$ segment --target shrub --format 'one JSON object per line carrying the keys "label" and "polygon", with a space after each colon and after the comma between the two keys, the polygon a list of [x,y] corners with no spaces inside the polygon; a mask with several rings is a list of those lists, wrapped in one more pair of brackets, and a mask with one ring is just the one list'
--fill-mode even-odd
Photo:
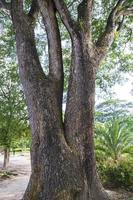
{"label": "shrub", "polygon": [[103,163],[98,163],[98,171],[104,186],[110,188],[123,188],[129,191],[133,191],[133,160],[127,160],[123,159],[125,160],[120,160],[117,162],[111,162],[111,159],[109,162],[109,160]]}
{"label": "shrub", "polygon": [[106,160],[108,158],[110,158],[114,160],[114,162],[119,160],[120,157],[125,156],[123,155],[129,156],[133,155],[133,132],[131,131],[129,126],[124,122],[119,122],[121,121],[114,119],[116,120],[111,121],[107,123],[101,124],[103,123],[96,123],[95,128],[95,144],[97,159],[100,158],[100,159],[102,158]]}

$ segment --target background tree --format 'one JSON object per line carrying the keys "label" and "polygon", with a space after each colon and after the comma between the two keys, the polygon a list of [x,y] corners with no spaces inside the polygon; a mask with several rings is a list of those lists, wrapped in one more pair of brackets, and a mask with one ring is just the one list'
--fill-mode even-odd
{"label": "background tree", "polygon": [[11,28],[9,23],[8,26],[3,32],[3,34],[1,34],[1,40],[0,47],[1,51],[0,56],[0,145],[4,150],[4,160],[3,167],[5,168],[8,166],[9,160],[10,151],[11,149],[24,133],[28,127],[27,118],[26,103],[25,105],[24,97],[20,83],[20,82],[17,71],[18,71],[14,54],[15,49],[14,48],[14,42],[12,42],[11,37],[13,36],[10,28]]}
{"label": "background tree", "polygon": [[[23,133],[28,127],[27,120],[26,122],[27,118],[26,106],[23,98],[23,94],[20,88],[20,84],[17,79],[18,79],[18,77],[16,73],[16,66],[11,66],[11,63],[6,70],[6,67],[1,66],[5,69],[3,71],[1,67],[0,82],[1,86],[0,87],[0,144],[4,149],[4,162],[3,167],[6,168],[8,164],[9,160],[9,156],[10,150],[14,145],[15,142],[20,139],[20,137]],[[11,71],[8,70],[10,69]]]}
{"label": "background tree", "polygon": [[[102,187],[96,172],[96,167],[93,140],[95,85],[96,75],[97,70],[100,64],[105,57],[115,38],[116,33],[120,30],[124,22],[130,23],[123,19],[132,14],[132,9],[130,9],[132,2],[122,0],[107,2],[109,1],[101,1],[101,8],[98,14],[98,18],[102,16],[104,20],[101,24],[103,28],[99,28],[95,22],[95,12],[91,12],[97,9],[97,0],[94,5],[92,0],[85,0],[77,2],[53,0],[45,1],[41,0],[35,1],[33,0],[28,13],[26,7],[23,7],[23,1],[15,0],[11,0],[11,4],[1,0],[1,7],[10,10],[16,37],[17,52],[19,64],[20,77],[22,82],[28,106],[30,117],[30,122],[32,130],[32,150],[31,154],[32,166],[32,173],[28,187],[23,198],[25,200],[47,199],[48,200],[54,199],[71,200],[85,200],[89,199],[98,200],[105,200],[109,198]],[[57,13],[58,13],[70,36],[72,45],[72,52],[66,109],[65,114],[65,120],[62,119],[62,107],[63,91],[64,75],[61,42]],[[37,18],[38,11],[40,11],[46,31],[47,35],[49,51],[49,69],[47,75],[44,71],[39,59],[36,47],[34,30],[35,26],[35,18]],[[75,2],[73,11],[68,7]]]}
{"label": "background tree", "polygon": [[96,106],[96,110],[95,117],[96,122],[106,122],[116,120],[122,121],[127,123],[128,119],[130,119],[132,118],[133,108],[133,104],[132,102],[128,102],[124,100],[113,99],[109,99],[109,100],[104,101]]}

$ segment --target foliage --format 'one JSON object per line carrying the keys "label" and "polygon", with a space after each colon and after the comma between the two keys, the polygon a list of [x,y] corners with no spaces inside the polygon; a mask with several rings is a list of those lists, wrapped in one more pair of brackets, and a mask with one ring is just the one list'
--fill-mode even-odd
{"label": "foliage", "polygon": [[125,122],[121,122],[117,120],[115,120],[104,124],[98,123],[96,125],[95,131],[96,135],[96,139],[95,142],[97,155],[101,155],[101,157],[106,158],[108,157],[109,158],[113,159],[114,161],[118,160],[123,156],[129,155],[133,155],[133,133]]}
{"label": "foliage", "polygon": [[21,151],[30,151],[31,143],[31,139],[30,128],[28,127],[24,130],[23,131],[19,136],[20,136],[19,140],[16,140],[15,143],[12,144],[12,151],[13,153]]}
{"label": "foliage", "polygon": [[7,28],[3,30],[0,36],[0,47],[1,51],[0,56],[0,146],[4,147],[5,148],[10,148],[15,145],[18,139],[19,141],[22,134],[23,136],[28,129],[27,117],[27,113],[26,106],[22,89],[21,87],[17,69],[18,67],[16,63],[14,36],[14,35],[12,30],[9,21],[4,21],[6,22],[2,24]]}
{"label": "foliage", "polygon": [[[27,113],[25,104],[22,91],[21,92],[20,86],[15,77],[14,75],[14,81],[11,75],[13,71],[7,71],[3,73],[2,73],[0,77],[1,77],[0,97],[0,145],[5,147],[9,148],[15,144],[16,142],[16,140],[20,139],[22,133],[23,134],[24,134],[28,127],[27,120]],[[16,74],[16,70],[15,68],[15,72]]]}
{"label": "foliage", "polygon": [[106,101],[102,103],[97,106],[95,130],[95,139],[96,153],[97,165],[99,174],[104,186],[117,188],[118,187],[127,189],[133,192],[133,168],[132,164],[133,162],[132,158],[133,154],[133,120],[132,113],[133,107],[132,103],[118,100],[111,99]]}
{"label": "foliage", "polygon": [[98,162],[98,170],[99,174],[104,186],[114,188],[123,188],[129,191],[133,191],[133,160],[129,159],[125,158],[127,159],[119,160],[119,161],[114,163],[112,160],[109,160],[105,162]]}
{"label": "foliage", "polygon": [[116,119],[124,120],[125,118],[126,122],[128,121],[127,118],[131,119],[130,115],[131,116],[133,112],[133,103],[131,102],[127,102],[123,100],[114,99],[111,99],[104,101],[96,106],[95,120],[98,122],[105,122]]}

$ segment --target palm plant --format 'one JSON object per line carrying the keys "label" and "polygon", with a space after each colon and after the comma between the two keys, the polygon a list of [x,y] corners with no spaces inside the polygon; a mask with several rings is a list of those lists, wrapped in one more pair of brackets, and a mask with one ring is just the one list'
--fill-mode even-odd
{"label": "palm plant", "polygon": [[108,157],[114,159],[112,160],[116,161],[122,156],[128,154],[132,154],[133,156],[133,133],[124,121],[124,123],[116,119],[115,119],[112,121],[107,123],[101,124],[103,123],[97,123],[95,129],[95,133],[96,140],[95,138],[96,152],[98,153],[104,157]]}

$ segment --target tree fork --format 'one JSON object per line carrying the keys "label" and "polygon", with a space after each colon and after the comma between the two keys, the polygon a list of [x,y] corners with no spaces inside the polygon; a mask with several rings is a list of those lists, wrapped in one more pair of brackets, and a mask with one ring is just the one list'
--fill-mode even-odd
{"label": "tree fork", "polygon": [[[59,93],[56,93],[57,85],[60,80],[57,77],[56,70],[62,64],[61,62],[57,63],[56,69],[54,69],[54,62],[56,58],[59,61],[58,53],[56,56],[56,50],[52,57],[50,53],[50,73],[47,78],[44,74],[39,61],[35,45],[33,28],[28,19],[23,12],[22,6],[19,2],[13,1],[14,12],[12,14],[16,35],[17,48],[20,71],[20,75],[23,85],[28,105],[30,116],[30,121],[32,129],[32,150],[31,154],[32,170],[31,178],[27,189],[23,198],[23,200],[34,200],[38,199],[43,200],[55,200],[53,199],[61,200],[74,200],[86,198],[86,200],[89,198],[96,200],[96,198],[92,198],[92,193],[90,185],[93,183],[93,178],[89,178],[95,175],[95,168],[93,143],[93,115],[94,103],[95,79],[95,71],[91,61],[86,58],[89,56],[86,46],[86,41],[82,41],[82,36],[80,36],[73,45],[73,69],[74,73],[72,75],[73,86],[76,90],[71,93],[75,100],[76,112],[74,117],[73,114],[74,122],[69,116],[65,123],[74,126],[72,131],[62,128],[64,127],[62,122],[60,105],[58,99]],[[78,151],[74,148],[75,142],[73,141],[73,145],[69,145],[68,141],[65,141],[64,135],[71,134],[76,138],[81,138],[80,145],[83,149],[83,161],[81,158],[79,149]],[[49,34],[49,29],[47,22],[49,21],[50,29],[52,29],[56,22],[54,22],[55,16],[51,22],[48,15],[44,15],[49,42],[53,39]],[[84,138],[89,137],[89,142],[86,146],[80,136],[81,132]],[[49,51],[54,48],[53,43],[49,43]],[[69,109],[75,105],[70,102]],[[86,179],[88,186],[85,187]],[[79,111],[81,115],[77,118]],[[52,73],[53,79],[51,79],[51,71]],[[85,147],[89,144],[89,149]],[[58,72],[61,72],[61,66]],[[59,41],[57,37],[55,41]],[[87,172],[89,169],[89,177]],[[75,127],[77,136],[75,134]],[[83,164],[87,162],[86,166]],[[89,135],[86,135],[89,131]],[[52,7],[45,8],[47,9]]]}
{"label": "tree fork", "polygon": [[83,186],[82,170],[79,158],[77,154],[68,146],[64,138],[64,133],[63,126],[60,115],[61,109],[60,109],[56,91],[57,91],[57,85],[59,80],[55,81],[55,78],[51,79],[51,76],[46,77],[41,67],[38,57],[35,45],[33,29],[29,21],[27,21],[28,18],[24,14],[20,5],[18,1],[13,1],[13,8],[12,15],[16,36],[17,49],[20,71],[20,75],[24,90],[27,102],[30,115],[30,122],[32,130],[32,149],[31,153],[32,173],[28,187],[23,198],[24,200],[45,199],[47,200],[67,198],[65,194],[68,194],[68,199],[72,199],[75,194],[81,190]]}

